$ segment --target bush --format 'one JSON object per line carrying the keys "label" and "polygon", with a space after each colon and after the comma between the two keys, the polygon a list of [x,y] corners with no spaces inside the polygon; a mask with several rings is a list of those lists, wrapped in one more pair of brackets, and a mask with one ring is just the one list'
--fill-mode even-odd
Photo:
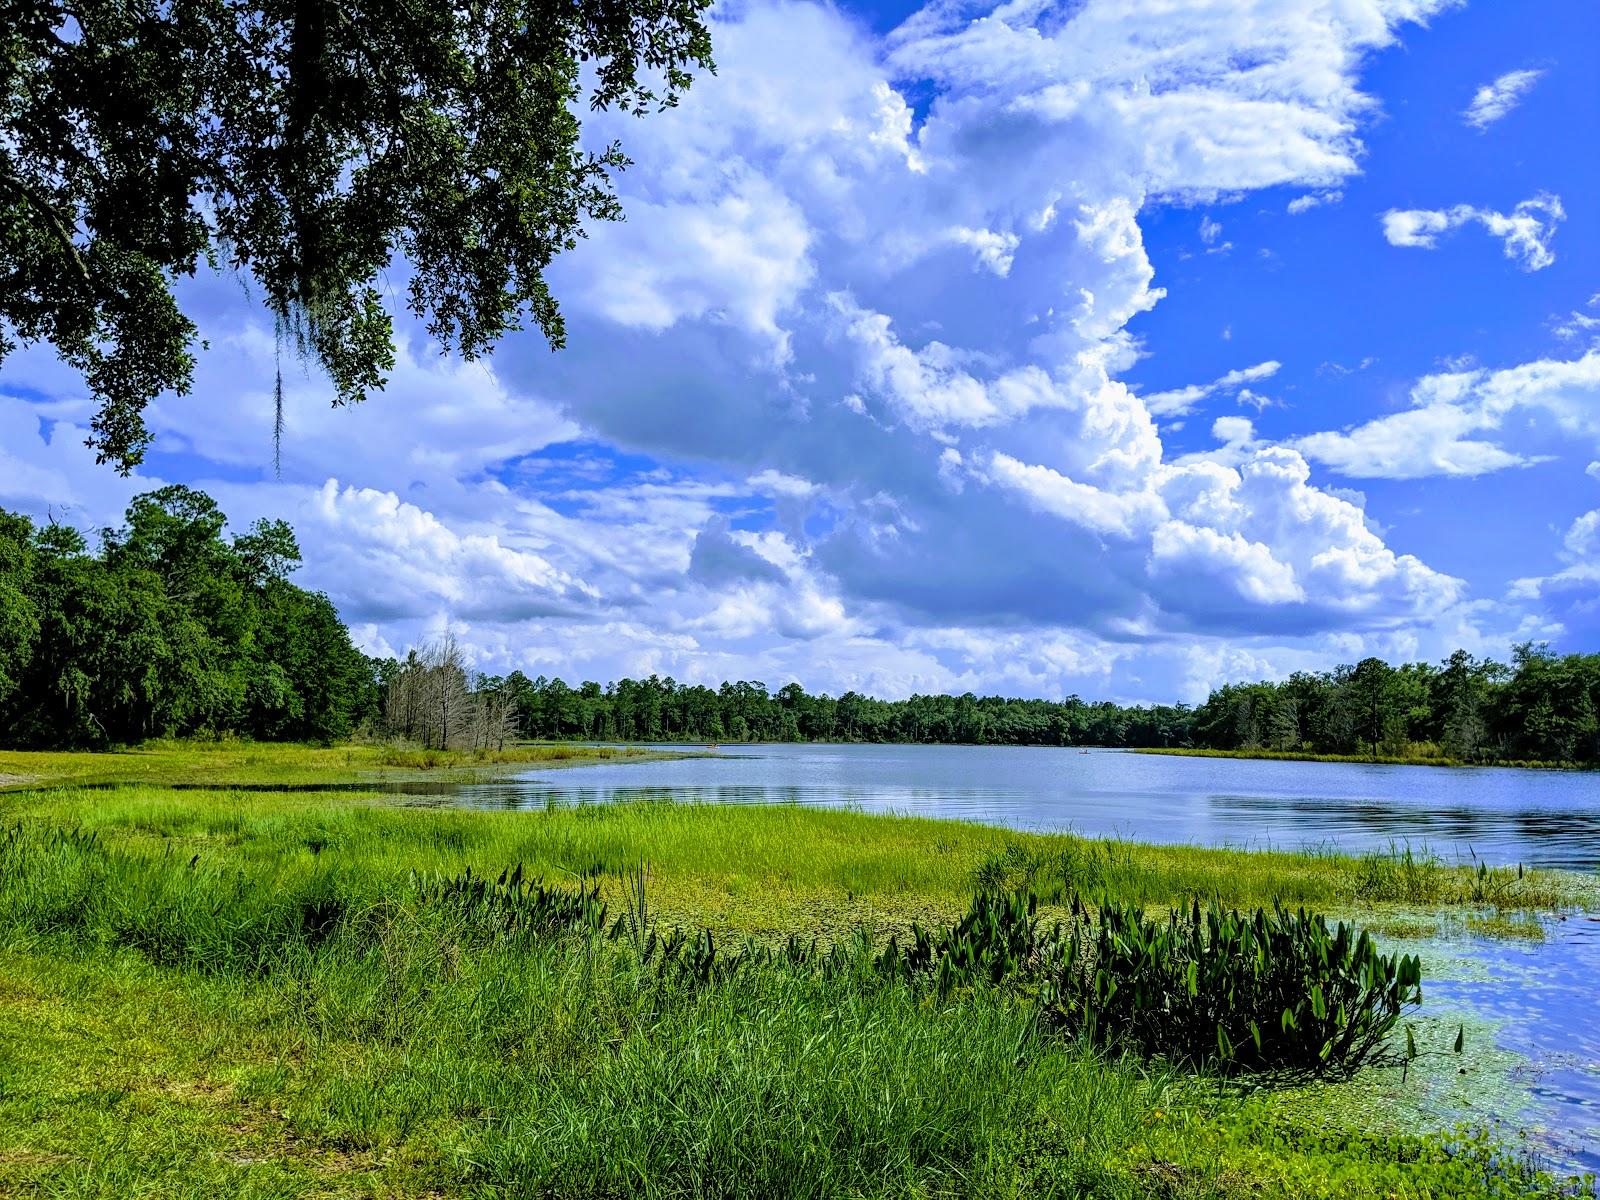
{"label": "bush", "polygon": [[1153,920],[1132,904],[1108,903],[1093,911],[1074,896],[1071,921],[1041,930],[1034,894],[979,892],[962,921],[933,937],[917,929],[903,952],[893,941],[878,960],[881,972],[927,982],[940,994],[983,983],[1019,988],[1035,996],[1048,1023],[1100,1045],[1222,1070],[1284,1070],[1309,1074],[1352,1073],[1375,1053],[1406,1007],[1421,1002],[1419,960],[1381,955],[1367,933],[1303,911],[1256,909],[1251,916],[1213,904]]}

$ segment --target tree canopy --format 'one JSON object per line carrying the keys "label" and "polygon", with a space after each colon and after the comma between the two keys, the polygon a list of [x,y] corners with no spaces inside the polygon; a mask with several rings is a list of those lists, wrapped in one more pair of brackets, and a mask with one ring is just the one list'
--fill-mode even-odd
{"label": "tree canopy", "polygon": [[26,518],[0,510],[0,743],[42,746],[94,746],[168,735],[236,733],[259,738],[329,741],[347,736],[376,713],[377,695],[372,663],[355,648],[332,602],[287,581],[301,557],[292,530],[282,521],[263,521],[229,539],[224,515],[209,496],[180,485],[136,497],[121,528],[103,532],[97,553],[75,529],[58,525],[35,526]]}
{"label": "tree canopy", "polygon": [[610,176],[627,162],[617,144],[594,153],[580,147],[579,102],[637,113],[673,104],[696,69],[712,69],[705,0],[577,0],[573,3],[314,0],[0,0],[0,363],[18,343],[48,343],[83,376],[97,403],[90,445],[125,473],[140,462],[149,439],[143,411],[155,395],[191,386],[197,328],[172,293],[175,279],[207,264],[248,273],[294,349],[320,362],[333,382],[337,404],[357,401],[383,386],[394,361],[392,316],[378,282],[392,263],[406,272],[405,304],[441,345],[475,357],[529,316],[554,347],[565,338],[561,314],[543,276],[552,259],[582,236],[584,220],[620,217]]}
{"label": "tree canopy", "polygon": [[1557,655],[1538,643],[1518,646],[1509,665],[1457,651],[1441,663],[1390,664],[1375,658],[1273,682],[1222,684],[1197,706],[963,695],[920,695],[889,702],[848,690],[837,697],[743,679],[713,687],[657,676],[570,685],[558,678],[482,674],[451,637],[397,659],[371,659],[358,651],[331,600],[289,582],[302,557],[293,530],[282,520],[262,520],[230,536],[225,515],[206,493],[175,484],[134,498],[121,527],[101,531],[96,551],[77,530],[0,510],[0,744],[79,746],[132,743],[155,736],[236,734],[255,738],[330,741],[364,730],[431,746],[499,749],[512,739],[879,742],[1182,748],[1422,757],[1468,762],[1600,763],[1600,654]]}
{"label": "tree canopy", "polygon": [[[1221,685],[1199,705],[1122,705],[1070,696],[1061,701],[964,695],[918,695],[890,702],[848,691],[836,697],[808,693],[794,681],[772,692],[760,681],[726,682],[715,688],[658,677],[570,685],[559,678],[529,677],[520,671],[472,680],[482,708],[510,712],[521,735],[534,738],[712,741],[814,741],[1183,748],[1439,758],[1468,762],[1527,761],[1593,764],[1600,761],[1600,655],[1556,655],[1541,645],[1518,646],[1510,666],[1457,651],[1441,664],[1411,663],[1394,666],[1374,657],[1324,672],[1297,672],[1285,681]],[[375,666],[384,682],[401,677],[409,665],[386,659]]]}

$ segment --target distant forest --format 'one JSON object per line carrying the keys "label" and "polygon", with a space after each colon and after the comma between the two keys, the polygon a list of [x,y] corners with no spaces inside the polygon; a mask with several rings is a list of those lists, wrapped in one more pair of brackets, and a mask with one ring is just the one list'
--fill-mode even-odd
{"label": "distant forest", "polygon": [[761,682],[726,682],[716,689],[659,678],[570,687],[559,678],[484,677],[477,685],[503,697],[522,737],[542,739],[875,742],[1266,750],[1341,755],[1430,756],[1472,761],[1594,762],[1600,759],[1600,655],[1556,656],[1540,645],[1518,646],[1510,666],[1457,652],[1439,666],[1419,662],[1394,667],[1374,657],[1326,672],[1298,672],[1283,682],[1224,685],[1199,705],[1124,706],[1069,697],[1061,701],[921,694],[902,701],[882,701],[849,691],[838,697],[810,694],[794,682],[771,693]]}
{"label": "distant forest", "polygon": [[795,682],[771,692],[762,682],[738,681],[714,688],[655,677],[570,686],[559,679],[475,673],[450,638],[396,660],[363,656],[328,598],[288,581],[302,557],[290,526],[266,520],[231,538],[217,503],[200,491],[175,485],[135,498],[121,528],[103,531],[95,548],[78,531],[0,510],[0,744],[55,747],[125,745],[158,736],[225,736],[330,742],[361,734],[447,747],[497,747],[518,739],[719,742],[818,741],[1176,748],[1595,764],[1600,761],[1600,655],[1555,655],[1541,645],[1523,644],[1506,665],[1458,652],[1442,663],[1391,666],[1374,657],[1326,672],[1300,672],[1279,683],[1226,684],[1197,706],[935,695],[887,702],[858,694],[812,695]]}

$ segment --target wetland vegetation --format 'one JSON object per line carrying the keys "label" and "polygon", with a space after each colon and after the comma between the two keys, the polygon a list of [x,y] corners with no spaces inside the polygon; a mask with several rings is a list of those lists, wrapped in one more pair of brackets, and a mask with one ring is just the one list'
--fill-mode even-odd
{"label": "wetland vegetation", "polygon": [[[0,1092],[0,1191],[62,1195],[382,1195],[1523,1196],[1570,1188],[1489,1135],[1426,1130],[1335,1102],[1344,1090],[1456,1070],[1454,1025],[1421,1024],[1413,1064],[1399,1025],[1351,1085],[1233,1069],[1193,1036],[1197,1054],[1069,1019],[1069,1000],[1115,976],[1133,993],[1170,966],[1157,991],[1217,999],[1187,977],[1249,956],[1203,957],[1215,928],[1190,948],[1087,960],[1112,973],[1083,992],[1056,986],[1079,897],[1085,937],[1137,938],[1183,940],[1198,901],[1200,924],[1274,906],[1378,915],[1408,905],[1508,913],[1594,903],[1591,881],[1575,875],[1458,868],[1422,858],[1200,850],[1015,833],[980,825],[801,808],[637,803],[511,813],[436,808],[360,791],[263,790],[252,785],[376,779],[380,749],[166,745],[133,755],[0,755],[0,772],[39,778],[0,793],[0,1005],[5,1086]],[[1404,979],[1366,963],[1368,983],[1403,989]],[[144,764],[128,784],[104,786],[122,768]],[[175,789],[180,780],[234,788]]]}

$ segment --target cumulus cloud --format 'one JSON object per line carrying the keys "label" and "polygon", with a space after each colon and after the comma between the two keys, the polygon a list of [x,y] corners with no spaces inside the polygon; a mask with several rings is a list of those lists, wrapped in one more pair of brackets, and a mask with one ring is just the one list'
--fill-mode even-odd
{"label": "cumulus cloud", "polygon": [[[599,228],[552,272],[568,313],[569,349],[552,356],[534,338],[507,340],[490,365],[437,358],[414,329],[388,393],[353,411],[332,412],[320,381],[290,377],[284,476],[270,473],[271,326],[226,287],[205,284],[207,353],[193,397],[157,405],[152,466],[213,488],[236,519],[284,514],[303,530],[309,584],[328,588],[372,646],[398,646],[451,625],[481,665],[595,678],[658,671],[701,682],[737,675],[888,693],[973,687],[1171,697],[1245,661],[1195,650],[1194,635],[1231,639],[1252,664],[1298,664],[1442,627],[1461,604],[1460,583],[1385,544],[1355,502],[1311,485],[1307,449],[1271,445],[1241,416],[1217,422],[1221,452],[1174,461],[1154,423],[1218,394],[1240,397],[1279,369],[1268,360],[1178,392],[1139,397],[1121,379],[1142,352],[1128,323],[1162,301],[1139,220],[1152,206],[1213,204],[1267,186],[1330,199],[1358,166],[1361,122],[1374,106],[1358,85],[1361,60],[1448,0],[1352,0],[1312,7],[1286,0],[1217,0],[1150,15],[1119,0],[1087,0],[1061,12],[1008,4],[980,14],[936,4],[881,39],[829,5],[761,0],[715,12],[719,71],[647,123],[599,113],[589,126],[597,141],[621,137],[635,165],[618,178],[628,222]],[[122,503],[72,448],[82,411],[48,419],[34,395],[0,401],[0,498],[10,485],[32,509],[60,496],[110,509]],[[68,405],[71,386],[41,378],[34,390]],[[1206,217],[1207,244],[1222,246],[1220,222]]]}
{"label": "cumulus cloud", "polygon": [[1573,635],[1587,646],[1600,631],[1600,508],[1579,515],[1565,531],[1556,554],[1559,567],[1548,576],[1523,578],[1513,581],[1509,590],[1512,598],[1543,602],[1544,610],[1557,631]]}
{"label": "cumulus cloud", "polygon": [[1504,117],[1518,105],[1523,97],[1543,76],[1543,70],[1521,69],[1505,73],[1477,89],[1463,116],[1463,120],[1470,126],[1481,131]]}
{"label": "cumulus cloud", "polygon": [[1564,438],[1579,437],[1600,443],[1600,352],[1593,351],[1576,360],[1540,360],[1501,370],[1455,371],[1423,377],[1411,390],[1411,408],[1336,432],[1322,432],[1294,439],[1292,445],[1305,456],[1352,477],[1411,479],[1433,476],[1475,476],[1541,461],[1541,455],[1503,445],[1512,416],[1524,418],[1517,436],[1529,437],[1542,421]]}
{"label": "cumulus cloud", "polygon": [[1550,245],[1558,225],[1566,215],[1559,197],[1544,193],[1518,203],[1510,214],[1463,204],[1444,210],[1389,210],[1382,214],[1383,235],[1392,246],[1435,249],[1440,236],[1470,223],[1480,224],[1493,236],[1502,239],[1505,256],[1525,271],[1535,271],[1553,265],[1555,257]]}

